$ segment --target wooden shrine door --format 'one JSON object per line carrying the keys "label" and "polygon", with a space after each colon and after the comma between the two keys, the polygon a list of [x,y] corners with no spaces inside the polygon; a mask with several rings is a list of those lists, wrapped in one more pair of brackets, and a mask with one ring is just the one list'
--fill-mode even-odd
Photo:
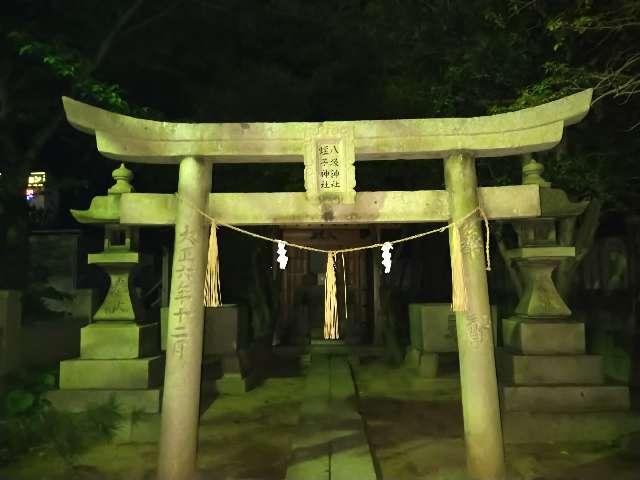
{"label": "wooden shrine door", "polygon": [[[282,277],[282,315],[278,329],[281,337],[288,343],[305,343],[310,339],[323,339],[324,312],[324,282],[326,270],[326,254],[292,248],[288,248],[289,263]],[[344,254],[344,268],[341,254],[337,255],[336,262],[337,297],[340,332],[340,338],[350,343],[361,343],[371,337],[370,331],[373,327],[372,310],[373,296],[369,256],[367,250]],[[367,229],[344,228],[315,230],[309,229],[284,230],[283,240],[323,249],[347,248],[367,243],[370,239]],[[347,285],[346,308],[345,312],[345,277]],[[363,229],[367,234],[363,238]]]}

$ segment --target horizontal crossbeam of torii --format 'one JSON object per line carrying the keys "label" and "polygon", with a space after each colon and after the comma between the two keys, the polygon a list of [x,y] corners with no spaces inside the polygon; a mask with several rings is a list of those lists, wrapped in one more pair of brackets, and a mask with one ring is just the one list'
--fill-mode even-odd
{"label": "horizontal crossbeam of torii", "polygon": [[[169,312],[166,363],[158,473],[160,479],[186,480],[192,478],[196,463],[199,394],[202,348],[204,272],[206,264],[206,223],[198,209],[226,223],[251,225],[298,223],[335,224],[457,221],[480,206],[494,220],[545,215],[545,202],[554,203],[537,185],[477,188],[475,157],[505,157],[553,148],[562,138],[564,128],[581,120],[589,110],[592,91],[587,90],[540,106],[492,116],[464,118],[275,123],[170,123],[138,119],[113,113],[63,97],[67,118],[74,127],[95,136],[98,150],[106,157],[126,162],[179,165],[178,194],[187,201],[177,202],[175,195],[145,194],[123,194],[118,201],[99,196],[88,212],[74,211],[76,218],[86,221],[101,215],[103,220],[148,226],[175,225],[176,238]],[[468,310],[456,314],[467,465],[471,479],[505,479],[505,469],[493,346],[484,253],[480,225],[474,221],[465,223],[460,232],[461,255],[467,294]],[[428,159],[443,159],[446,190],[406,192],[355,192],[355,160]],[[305,192],[236,194],[211,193],[213,163],[250,163],[305,162]],[[178,283],[181,272],[191,272],[189,277]],[[175,349],[178,330],[182,347]]]}
{"label": "horizontal crossbeam of torii", "polygon": [[[238,193],[209,193],[207,213],[219,222],[237,225],[345,224],[352,223],[372,224],[377,223],[414,223],[445,222],[449,220],[449,198],[446,190],[431,190],[427,191],[403,191],[357,192],[354,204],[337,204],[329,206],[307,199],[304,192]],[[72,210],[74,217],[82,223],[118,222],[122,224],[152,227],[175,225],[178,200],[174,194],[128,193],[121,195],[120,202],[113,202],[108,196],[94,197],[89,210]],[[545,205],[549,203],[547,193],[537,185],[517,185],[501,187],[478,187],[479,202],[488,218],[494,220],[539,217],[545,210]]]}

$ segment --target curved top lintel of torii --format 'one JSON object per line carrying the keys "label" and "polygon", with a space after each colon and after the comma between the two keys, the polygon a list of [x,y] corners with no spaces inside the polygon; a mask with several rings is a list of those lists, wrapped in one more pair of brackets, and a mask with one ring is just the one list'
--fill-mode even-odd
{"label": "curved top lintel of torii", "polygon": [[306,142],[344,134],[352,135],[356,160],[375,160],[443,158],[457,152],[464,152],[476,157],[499,157],[551,149],[561,140],[564,127],[578,122],[588,113],[593,90],[589,89],[542,105],[517,111],[481,117],[313,122],[253,123],[177,123],[146,120],[113,113],[66,97],[62,98],[66,116],[71,125],[84,132],[95,135],[98,149],[104,156],[118,160],[137,163],[176,164],[186,156],[204,157],[216,163],[248,163],[303,162]]}

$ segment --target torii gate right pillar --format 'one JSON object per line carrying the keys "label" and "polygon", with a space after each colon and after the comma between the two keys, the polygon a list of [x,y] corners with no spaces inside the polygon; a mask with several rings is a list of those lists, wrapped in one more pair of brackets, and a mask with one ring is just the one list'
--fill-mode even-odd
{"label": "torii gate right pillar", "polygon": [[[461,387],[468,472],[472,480],[503,480],[505,476],[504,454],[493,344],[485,259],[481,228],[478,217],[473,215],[460,229],[460,239],[468,304],[466,313],[456,313],[456,324],[459,354]],[[449,197],[449,204],[451,221],[457,221],[479,206],[477,192],[477,182],[474,158],[462,153],[457,153],[444,159],[445,182]]]}

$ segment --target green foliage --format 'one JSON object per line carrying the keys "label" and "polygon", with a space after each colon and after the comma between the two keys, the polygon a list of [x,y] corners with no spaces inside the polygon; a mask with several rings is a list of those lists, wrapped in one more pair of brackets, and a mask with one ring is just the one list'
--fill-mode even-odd
{"label": "green foliage", "polygon": [[11,382],[15,385],[2,399],[0,417],[0,466],[16,460],[19,456],[35,449],[53,450],[70,466],[76,461],[79,455],[98,443],[110,441],[123,418],[120,406],[114,397],[104,404],[92,405],[84,413],[68,413],[55,410],[41,394],[55,387],[56,380],[53,371],[24,372]]}
{"label": "green foliage", "polygon": [[32,408],[36,400],[36,396],[31,392],[20,389],[8,391],[5,397],[4,408],[8,416],[13,416],[25,412]]}
{"label": "green foliage", "polygon": [[507,112],[535,106],[567,96],[592,87],[597,83],[596,73],[588,71],[585,67],[573,67],[565,63],[550,61],[544,63],[542,67],[545,76],[538,82],[527,86],[520,91],[518,97],[511,103],[507,105],[491,105],[488,110],[491,114]]}
{"label": "green foliage", "polygon": [[131,114],[133,110],[125,99],[124,90],[117,84],[105,83],[94,78],[92,62],[82,53],[59,42],[45,42],[37,39],[33,36],[23,32],[11,32],[8,36],[13,42],[16,50],[19,55],[33,58],[40,61],[49,68],[54,76],[69,81],[72,93],[82,100],[120,113]]}

